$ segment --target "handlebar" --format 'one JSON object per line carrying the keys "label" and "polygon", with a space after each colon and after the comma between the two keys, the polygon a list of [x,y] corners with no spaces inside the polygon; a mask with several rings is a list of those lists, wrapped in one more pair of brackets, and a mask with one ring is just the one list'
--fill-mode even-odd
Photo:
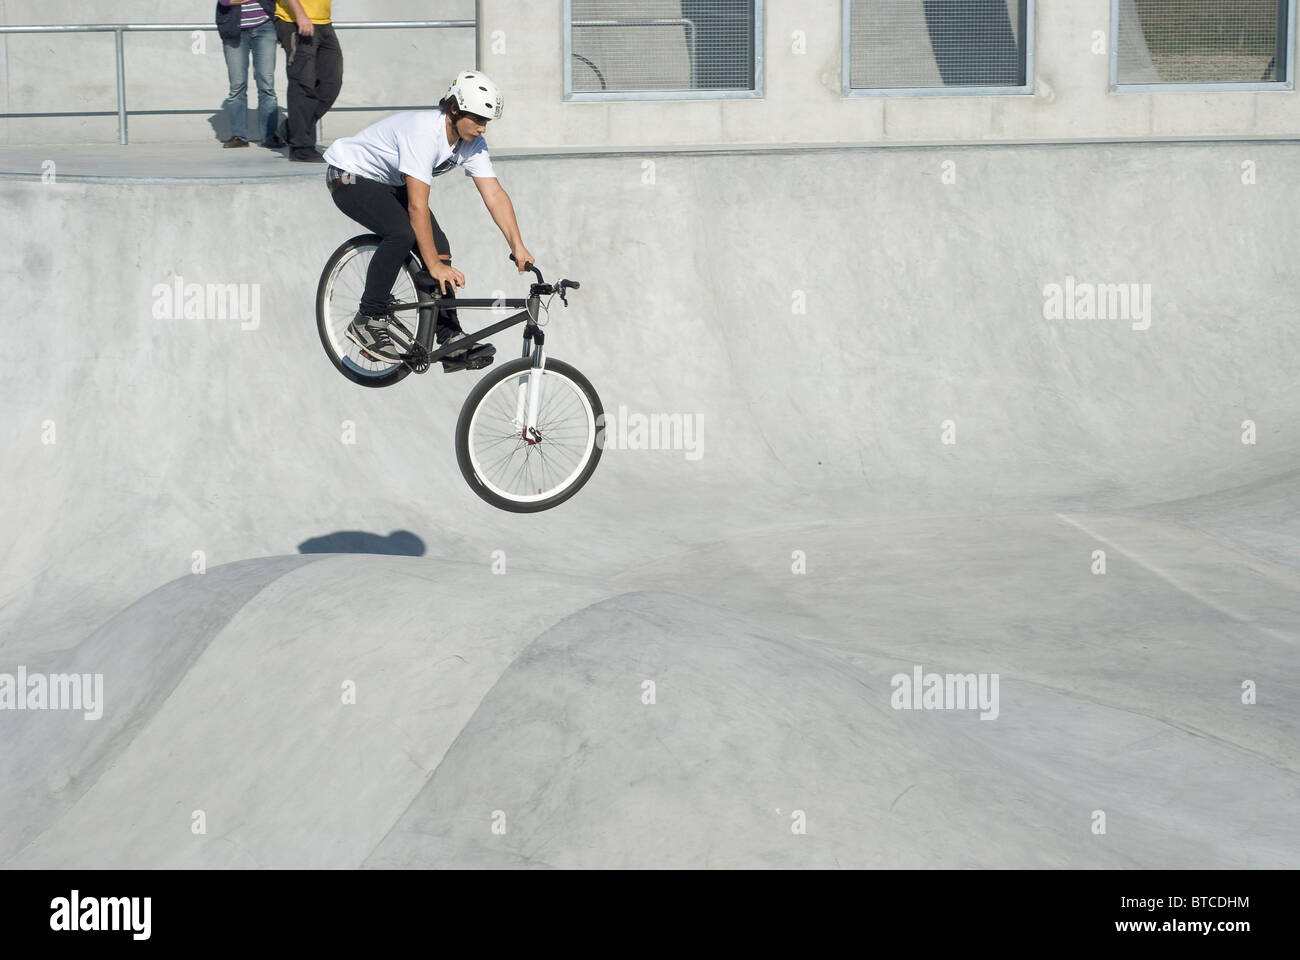
{"label": "handlebar", "polygon": [[[540,271],[533,262],[530,261],[524,265],[524,270],[533,272],[536,275],[538,283],[545,283],[544,279]],[[517,264],[519,263],[513,253],[509,255],[509,259]]]}
{"label": "handlebar", "polygon": [[[580,289],[580,282],[561,278],[555,285],[546,284],[540,271],[532,261],[524,264],[525,270],[530,271],[536,275],[538,281],[530,287],[530,295],[539,295],[558,294],[567,306],[566,291]],[[518,262],[514,255],[510,254],[509,259],[517,264]]]}

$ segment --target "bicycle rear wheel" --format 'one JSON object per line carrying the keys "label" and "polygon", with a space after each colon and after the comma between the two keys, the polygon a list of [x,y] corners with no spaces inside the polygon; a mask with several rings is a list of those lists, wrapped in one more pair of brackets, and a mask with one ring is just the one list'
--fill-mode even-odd
{"label": "bicycle rear wheel", "polygon": [[[398,382],[412,372],[404,363],[377,359],[369,359],[359,347],[346,337],[346,330],[359,308],[369,266],[381,239],[375,235],[363,235],[348,240],[335,251],[326,264],[319,281],[316,300],[318,330],[322,344],[333,365],[353,382],[369,387],[384,387]],[[400,313],[393,320],[390,329],[395,338],[409,342],[423,342],[427,321],[418,314],[426,311],[407,310]],[[420,299],[413,279],[420,266],[413,256],[408,256],[399,273],[391,292],[402,303]]]}
{"label": "bicycle rear wheel", "polygon": [[[593,387],[581,373],[566,363],[548,359],[542,373],[533,370],[531,358],[520,358],[507,363],[478,382],[464,403],[456,429],[456,453],[463,477],[478,496],[497,508],[513,512],[537,512],[553,508],[574,495],[591,478],[602,453],[598,437],[604,411]],[[520,390],[528,391],[533,377],[539,377],[537,436],[531,439],[524,437],[524,424],[518,419]]]}

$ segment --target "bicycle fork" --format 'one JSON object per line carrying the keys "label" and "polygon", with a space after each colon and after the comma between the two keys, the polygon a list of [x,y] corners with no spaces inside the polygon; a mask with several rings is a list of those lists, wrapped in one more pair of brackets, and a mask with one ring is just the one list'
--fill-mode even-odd
{"label": "bicycle fork", "polygon": [[540,400],[540,387],[545,365],[544,333],[530,321],[524,329],[522,358],[527,359],[531,352],[532,366],[528,373],[520,376],[519,381],[515,425],[520,429],[522,438],[530,445],[538,443],[542,438],[537,429]]}

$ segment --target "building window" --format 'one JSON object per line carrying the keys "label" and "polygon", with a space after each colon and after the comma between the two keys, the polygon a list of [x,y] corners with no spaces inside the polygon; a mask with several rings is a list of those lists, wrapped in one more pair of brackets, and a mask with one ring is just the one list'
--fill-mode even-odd
{"label": "building window", "polygon": [[1112,0],[1112,17],[1117,38],[1112,54],[1112,87],[1120,89],[1290,89],[1295,0]]}
{"label": "building window", "polygon": [[1032,94],[1032,54],[1033,0],[844,0],[844,86],[846,95],[877,95]]}
{"label": "building window", "polygon": [[702,99],[761,96],[761,0],[565,0],[565,99],[572,100],[639,99]]}

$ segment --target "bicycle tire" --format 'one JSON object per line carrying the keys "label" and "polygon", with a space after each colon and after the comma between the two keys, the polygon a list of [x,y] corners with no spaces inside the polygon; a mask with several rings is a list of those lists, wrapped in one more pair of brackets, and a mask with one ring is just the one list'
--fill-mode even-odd
{"label": "bicycle tire", "polygon": [[[341,341],[336,338],[334,328],[338,326],[338,318],[332,315],[330,308],[334,286],[345,265],[371,247],[377,247],[381,240],[380,236],[369,234],[351,238],[340,245],[328,259],[319,279],[316,295],[316,313],[318,333],[325,352],[336,369],[350,380],[363,386],[375,388],[390,386],[400,381],[412,372],[404,363],[388,364],[375,363],[374,367],[388,368],[372,370],[338,351]],[[430,311],[422,310],[407,316],[418,316],[417,329],[413,332],[420,343],[427,342]],[[405,273],[411,289],[415,290],[415,275],[423,268],[414,255],[408,255],[401,268]]]}
{"label": "bicycle tire", "polygon": [[458,420],[455,439],[456,456],[463,476],[470,488],[482,499],[493,506],[510,512],[531,513],[552,509],[572,497],[589,481],[599,462],[602,450],[603,409],[595,390],[585,376],[568,364],[548,358],[542,376],[553,375],[568,380],[585,398],[592,434],[576,470],[567,478],[563,485],[552,492],[526,497],[505,495],[476,470],[471,444],[471,432],[475,425],[475,416],[488,396],[505,381],[518,378],[532,370],[532,358],[524,357],[510,361],[479,381],[464,401]]}

